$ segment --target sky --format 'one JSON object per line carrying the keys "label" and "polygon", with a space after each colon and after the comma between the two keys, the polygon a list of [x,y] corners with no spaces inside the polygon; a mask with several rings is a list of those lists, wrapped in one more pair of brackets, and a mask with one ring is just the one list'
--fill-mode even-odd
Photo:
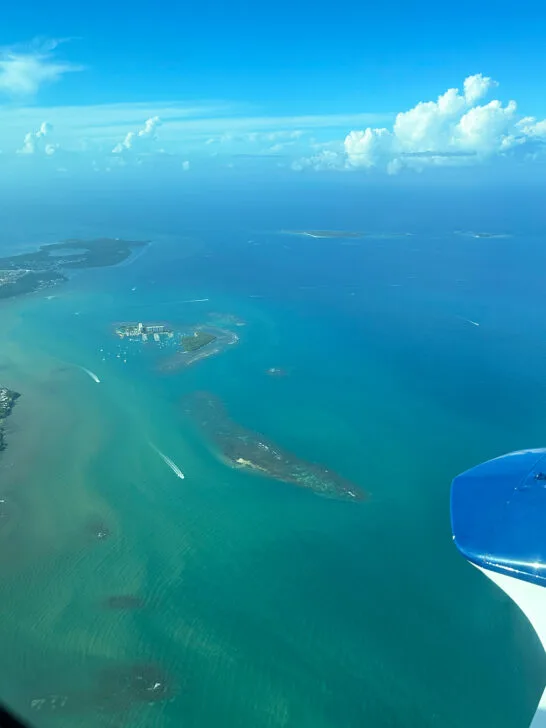
{"label": "sky", "polygon": [[294,174],[361,175],[363,179],[423,173],[445,177],[476,166],[491,169],[491,176],[517,174],[544,175],[546,135],[546,57],[542,51],[546,8],[534,0],[516,7],[503,1],[477,4],[461,0],[455,6],[438,3],[295,3],[282,0],[273,6],[211,0],[197,4],[134,2],[128,5],[97,0],[92,6],[62,0],[46,5],[33,1],[3,7],[0,34],[0,174],[28,176],[39,171],[54,174],[119,174],[128,169],[173,174],[251,167],[269,175],[280,170]]}

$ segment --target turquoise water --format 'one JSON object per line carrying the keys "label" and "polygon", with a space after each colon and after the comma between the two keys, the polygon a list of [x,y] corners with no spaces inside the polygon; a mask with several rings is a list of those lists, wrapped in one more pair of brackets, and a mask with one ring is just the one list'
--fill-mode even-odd
{"label": "turquoise water", "polygon": [[[518,263],[514,262],[514,240],[478,241],[437,234],[353,242],[304,240],[255,229],[164,232],[130,228],[109,233],[155,239],[147,254],[120,268],[83,272],[59,289],[2,304],[3,343],[0,355],[2,382],[24,394],[10,419],[8,450],[0,457],[0,486],[12,510],[0,533],[2,697],[38,726],[277,726],[302,728],[527,725],[543,683],[544,662],[536,639],[522,615],[454,551],[449,526],[449,485],[454,474],[480,461],[517,447],[543,444],[545,417],[535,403],[543,401],[546,327],[532,283],[541,259],[533,240],[518,241]],[[326,500],[293,486],[231,470],[219,460],[184,412],[183,398],[195,390],[211,390],[225,402],[232,418],[306,459],[327,465],[371,493],[370,501],[359,504]],[[186,325],[205,322],[211,312],[231,313],[244,321],[238,346],[174,375],[157,375],[153,356],[112,336],[113,321],[159,319]],[[105,668],[151,662],[163,669],[174,695],[168,700],[106,710],[97,684]],[[136,594],[145,601],[141,610],[105,610],[103,600],[115,594]],[[173,459],[187,476],[181,481],[168,469],[149,443]],[[91,228],[53,228],[50,237],[89,233]],[[286,378],[267,377],[269,366],[288,370]],[[108,529],[108,539],[95,539],[96,523]],[[99,386],[79,367],[91,369],[102,379]],[[496,277],[487,273],[490,260],[496,260]],[[62,696],[62,707],[52,708],[52,696]]]}

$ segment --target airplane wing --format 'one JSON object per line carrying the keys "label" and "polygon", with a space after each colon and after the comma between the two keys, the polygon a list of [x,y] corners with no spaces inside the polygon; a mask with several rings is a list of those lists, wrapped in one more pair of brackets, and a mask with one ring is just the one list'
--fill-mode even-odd
{"label": "airplane wing", "polygon": [[[546,448],[517,451],[481,464],[454,478],[451,491],[451,518],[453,539],[461,554],[506,593],[522,610],[535,630],[546,651]],[[532,722],[532,728],[546,728],[546,688]]]}

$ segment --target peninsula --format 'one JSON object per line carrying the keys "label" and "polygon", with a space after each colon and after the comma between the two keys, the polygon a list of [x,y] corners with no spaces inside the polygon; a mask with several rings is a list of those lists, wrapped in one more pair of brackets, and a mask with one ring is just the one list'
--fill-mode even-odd
{"label": "peninsula", "polygon": [[42,245],[34,252],[0,258],[0,298],[7,298],[38,291],[61,283],[67,280],[64,270],[112,266],[123,262],[130,257],[134,249],[146,246],[149,241],[128,241],[115,238],[98,238],[92,240],[70,239],[57,243]]}
{"label": "peninsula", "polygon": [[262,435],[246,428],[231,420],[222,403],[217,397],[208,392],[198,392],[184,403],[184,409],[201,432],[212,444],[223,462],[235,468],[257,475],[265,476],[310,490],[316,494],[335,499],[350,501],[362,501],[368,496],[360,487],[324,466],[308,462],[282,449]]}
{"label": "peninsula", "polygon": [[50,287],[67,280],[63,274],[58,271],[7,270],[0,270],[0,298],[8,298],[27,293],[38,291],[42,289]]}
{"label": "peninsula", "polygon": [[0,387],[0,451],[6,447],[3,423],[6,418],[10,415],[16,401],[20,396],[20,394],[4,387]]}

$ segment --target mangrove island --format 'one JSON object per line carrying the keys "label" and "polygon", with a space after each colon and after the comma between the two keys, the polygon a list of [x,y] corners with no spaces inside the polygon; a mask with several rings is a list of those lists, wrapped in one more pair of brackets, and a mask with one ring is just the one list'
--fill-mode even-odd
{"label": "mangrove island", "polygon": [[222,403],[216,396],[208,392],[197,392],[184,402],[184,410],[201,432],[213,445],[221,460],[232,467],[257,475],[265,476],[310,490],[316,494],[335,499],[354,501],[363,501],[367,494],[358,486],[331,470],[321,465],[308,462],[281,448],[261,434],[248,429],[231,420]]}
{"label": "mangrove island", "polygon": [[149,241],[129,241],[113,238],[99,238],[91,240],[69,239],[61,242],[42,245],[36,251],[0,258],[0,298],[6,298],[33,292],[59,284],[67,280],[64,270],[112,266],[122,263],[132,255],[134,248],[145,247]]}

